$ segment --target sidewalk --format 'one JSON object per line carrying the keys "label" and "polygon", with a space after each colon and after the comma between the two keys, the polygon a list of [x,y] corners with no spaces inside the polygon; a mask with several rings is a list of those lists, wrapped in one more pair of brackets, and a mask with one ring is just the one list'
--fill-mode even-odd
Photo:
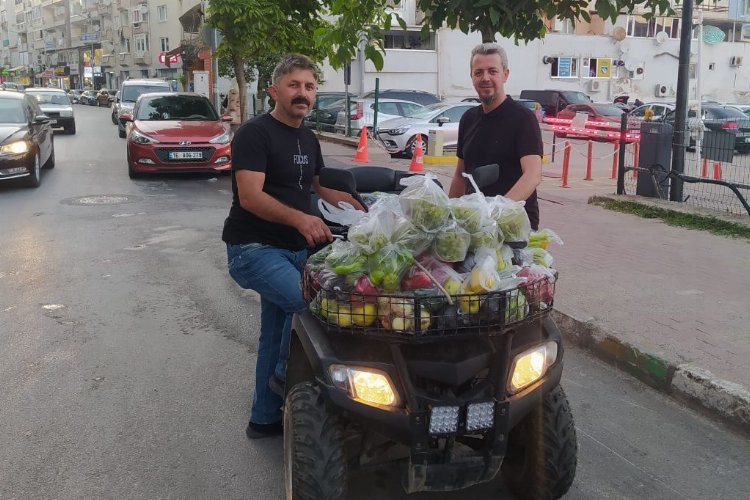
{"label": "sidewalk", "polygon": [[[685,402],[694,403],[744,432],[750,430],[750,243],[692,230],[668,226],[662,222],[611,211],[587,203],[590,196],[613,194],[616,181],[610,180],[611,158],[594,168],[594,181],[585,181],[585,158],[571,156],[570,188],[560,188],[560,154],[555,162],[544,166],[544,179],[539,190],[542,226],[555,230],[565,242],[564,246],[551,248],[560,277],[555,303],[556,319],[567,339],[590,350],[655,387]],[[323,152],[329,167],[356,165],[352,162],[355,140],[351,145],[322,142]],[[381,165],[407,171],[409,160],[393,159],[370,141],[370,165]],[[435,174],[447,189],[454,167],[427,165],[424,170]]]}

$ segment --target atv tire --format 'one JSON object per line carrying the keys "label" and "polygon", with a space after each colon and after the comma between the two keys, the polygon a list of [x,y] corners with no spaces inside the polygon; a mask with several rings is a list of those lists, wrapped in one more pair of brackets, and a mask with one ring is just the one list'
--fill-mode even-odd
{"label": "atv tire", "polygon": [[329,413],[319,389],[312,382],[304,382],[294,386],[288,393],[285,400],[284,419],[284,475],[287,500],[344,500],[347,495],[347,467],[342,430],[338,417]]}
{"label": "atv tire", "polygon": [[561,498],[569,489],[575,476],[577,461],[577,437],[572,414],[565,394],[561,386],[557,386],[512,430],[509,437],[508,452],[501,469],[505,480],[512,491],[521,498],[532,500],[545,500]]}

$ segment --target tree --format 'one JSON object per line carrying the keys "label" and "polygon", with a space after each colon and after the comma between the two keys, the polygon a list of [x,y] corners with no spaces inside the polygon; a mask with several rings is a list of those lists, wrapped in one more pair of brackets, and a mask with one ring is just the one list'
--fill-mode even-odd
{"label": "tree", "polygon": [[[405,30],[405,21],[388,10],[390,5],[398,4],[401,0],[211,0],[208,12],[208,23],[220,31],[224,38],[218,50],[218,57],[229,59],[239,85],[242,118],[246,117],[246,69],[260,69],[263,62],[289,52],[301,52],[319,61],[326,58],[334,68],[340,68],[356,57],[358,50],[380,70],[383,66],[383,31],[389,31],[395,21]],[[465,32],[480,31],[484,42],[494,41],[497,34],[517,41],[530,41],[545,36],[545,19],[559,18],[590,21],[592,12],[604,19],[615,20],[619,14],[644,5],[651,15],[671,13],[670,0],[417,0],[418,7],[427,14],[422,27],[423,36],[445,26]],[[265,89],[268,77],[259,74],[259,88]]]}

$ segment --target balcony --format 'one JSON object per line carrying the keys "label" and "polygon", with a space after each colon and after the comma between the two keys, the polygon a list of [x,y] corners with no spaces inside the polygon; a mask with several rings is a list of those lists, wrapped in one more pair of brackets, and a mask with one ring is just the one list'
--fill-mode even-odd
{"label": "balcony", "polygon": [[124,52],[122,52],[117,55],[118,62],[120,66],[130,66],[132,63],[132,57],[130,53]]}
{"label": "balcony", "polygon": [[133,59],[135,64],[142,65],[149,65],[151,62],[151,58],[149,53],[135,53]]}

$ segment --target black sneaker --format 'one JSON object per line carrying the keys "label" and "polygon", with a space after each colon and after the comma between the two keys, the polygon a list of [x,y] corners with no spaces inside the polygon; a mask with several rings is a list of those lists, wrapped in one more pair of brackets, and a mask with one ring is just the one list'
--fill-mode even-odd
{"label": "black sneaker", "polygon": [[285,384],[285,380],[279,379],[274,373],[269,380],[268,385],[271,390],[278,395],[283,397],[284,393]]}
{"label": "black sneaker", "polygon": [[270,424],[260,424],[249,422],[246,431],[246,436],[250,439],[261,439],[269,437],[279,436],[283,434],[283,426],[281,421]]}

